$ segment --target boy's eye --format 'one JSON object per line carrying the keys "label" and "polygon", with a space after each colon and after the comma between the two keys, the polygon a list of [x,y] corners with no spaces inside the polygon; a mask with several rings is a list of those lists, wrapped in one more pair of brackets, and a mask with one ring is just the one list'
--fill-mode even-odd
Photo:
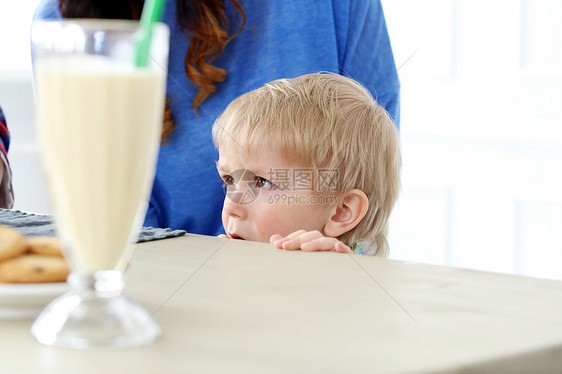
{"label": "boy's eye", "polygon": [[224,175],[223,177],[222,175],[222,179],[225,185],[229,186],[234,184],[234,178],[232,176],[228,175]]}
{"label": "boy's eye", "polygon": [[273,183],[266,179],[258,176],[257,178],[256,176],[256,187],[259,188],[270,188],[274,187]]}

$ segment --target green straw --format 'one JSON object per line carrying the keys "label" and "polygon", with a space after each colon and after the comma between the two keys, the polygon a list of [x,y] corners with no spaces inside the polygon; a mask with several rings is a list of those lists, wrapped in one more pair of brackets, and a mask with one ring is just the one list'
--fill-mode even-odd
{"label": "green straw", "polygon": [[160,21],[164,6],[166,0],[145,0],[140,22],[139,40],[137,41],[135,63],[137,67],[146,67],[148,63],[149,52],[152,36],[152,27],[154,23]]}

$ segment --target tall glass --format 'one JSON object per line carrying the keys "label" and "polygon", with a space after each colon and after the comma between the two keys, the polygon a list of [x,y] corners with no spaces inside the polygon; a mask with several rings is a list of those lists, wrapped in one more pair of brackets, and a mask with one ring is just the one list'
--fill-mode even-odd
{"label": "tall glass", "polygon": [[32,27],[32,42],[34,81],[37,105],[37,132],[57,229],[65,245],[65,255],[71,264],[72,272],[68,279],[73,289],[50,304],[32,325],[31,333],[43,344],[82,348],[97,346],[129,346],[147,343],[159,336],[160,328],[147,312],[122,294],[124,284],[123,273],[132,255],[132,247],[144,218],[153,179],[162,126],[169,39],[169,30],[164,24],[155,24],[153,31],[148,67],[135,67],[136,47],[140,33],[138,22],[110,20],[68,20],[64,21],[36,21]]}

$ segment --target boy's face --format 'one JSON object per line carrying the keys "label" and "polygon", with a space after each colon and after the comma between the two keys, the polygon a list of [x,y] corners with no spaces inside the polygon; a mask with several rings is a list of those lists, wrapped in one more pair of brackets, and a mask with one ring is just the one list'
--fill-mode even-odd
{"label": "boy's face", "polygon": [[223,225],[228,237],[263,242],[268,242],[273,234],[287,235],[301,229],[308,231],[317,230],[324,233],[324,226],[330,217],[331,209],[336,204],[335,197],[315,193],[312,182],[314,178],[313,170],[290,163],[268,150],[261,150],[250,154],[236,143],[220,145],[217,169],[226,186],[226,194],[222,214]]}

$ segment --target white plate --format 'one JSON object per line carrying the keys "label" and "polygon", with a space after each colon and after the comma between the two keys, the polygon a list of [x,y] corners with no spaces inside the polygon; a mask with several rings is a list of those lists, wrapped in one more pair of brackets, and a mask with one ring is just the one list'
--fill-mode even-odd
{"label": "white plate", "polygon": [[64,293],[70,290],[70,286],[65,282],[53,283],[15,284],[0,284],[0,319],[25,319],[34,318],[39,315],[42,310],[53,300]]}

